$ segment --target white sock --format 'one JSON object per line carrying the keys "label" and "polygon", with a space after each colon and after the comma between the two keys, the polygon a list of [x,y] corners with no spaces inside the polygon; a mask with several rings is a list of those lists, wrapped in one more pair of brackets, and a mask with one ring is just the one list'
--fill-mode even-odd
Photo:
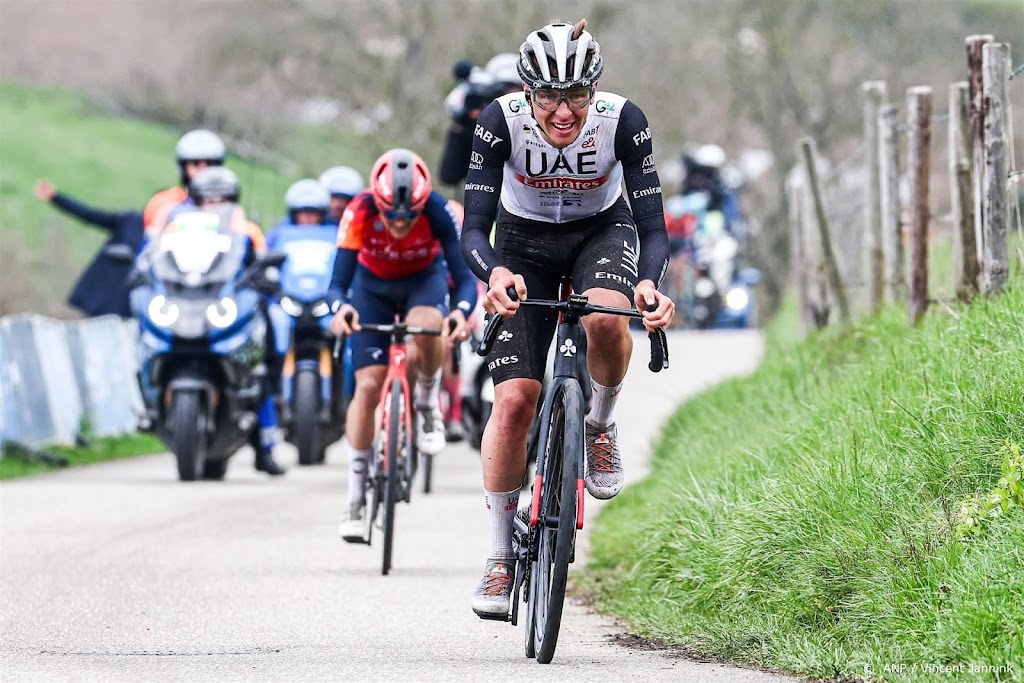
{"label": "white sock", "polygon": [[372,448],[362,449],[356,449],[348,444],[349,465],[348,488],[348,501],[350,505],[365,503],[365,489],[368,472],[368,462],[371,456]]}
{"label": "white sock", "polygon": [[605,428],[613,423],[612,413],[622,386],[622,382],[613,387],[607,387],[592,381],[592,407],[585,421],[596,427]]}
{"label": "white sock", "polygon": [[416,379],[414,391],[414,404],[417,409],[428,407],[439,407],[439,401],[440,379],[443,371],[439,368],[436,372],[431,375],[426,375],[418,371],[416,373]]}
{"label": "white sock", "polygon": [[488,516],[491,533],[491,546],[489,560],[504,559],[513,559],[515,555],[512,545],[513,527],[513,520],[516,513],[521,488],[506,492],[495,492],[485,491],[485,500],[488,510]]}

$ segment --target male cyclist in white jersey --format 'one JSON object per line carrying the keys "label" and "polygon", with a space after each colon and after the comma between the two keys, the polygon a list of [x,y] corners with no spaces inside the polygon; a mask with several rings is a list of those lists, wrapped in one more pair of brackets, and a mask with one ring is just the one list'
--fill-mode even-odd
{"label": "male cyclist in white jersey", "polygon": [[[556,324],[556,313],[544,308],[521,308],[505,291],[514,286],[519,298],[556,299],[561,278],[569,277],[574,290],[600,306],[639,307],[648,330],[668,326],[674,314],[674,303],[657,290],[670,254],[648,120],[637,106],[619,95],[596,90],[604,63],[598,46],[583,20],[576,24],[553,23],[529,34],[520,49],[518,67],[525,91],[500,97],[482,111],[475,129],[472,161],[467,175],[462,253],[470,267],[489,287],[484,304],[488,311],[507,318],[487,361],[496,386],[494,407],[483,438],[482,455],[485,495],[491,530],[491,546],[484,574],[473,595],[472,608],[480,617],[504,619],[509,609],[513,559],[512,526],[525,469],[528,432],[540,391],[549,346]],[[608,499],[620,492],[623,476],[613,409],[631,356],[632,342],[626,318],[595,314],[582,318],[589,342],[587,361],[593,381],[593,405],[586,419],[587,489],[595,498]],[[494,248],[487,239],[493,220],[497,219]]]}

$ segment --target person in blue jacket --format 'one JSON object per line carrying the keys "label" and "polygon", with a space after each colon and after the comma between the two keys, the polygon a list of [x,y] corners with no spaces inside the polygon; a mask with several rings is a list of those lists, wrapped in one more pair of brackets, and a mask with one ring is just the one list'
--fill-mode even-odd
{"label": "person in blue jacket", "polygon": [[135,210],[111,211],[97,209],[59,192],[52,183],[46,180],[39,180],[34,188],[36,196],[75,218],[105,230],[109,236],[105,244],[82,273],[69,295],[68,303],[90,317],[113,314],[130,319],[129,291],[125,284],[132,269],[131,262],[120,262],[107,253],[107,248],[113,245],[125,245],[136,253],[143,238],[143,212]]}

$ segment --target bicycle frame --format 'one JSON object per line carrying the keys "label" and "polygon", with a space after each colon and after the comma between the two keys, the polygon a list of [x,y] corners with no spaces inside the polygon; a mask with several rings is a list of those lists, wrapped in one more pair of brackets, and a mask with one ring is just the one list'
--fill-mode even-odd
{"label": "bicycle frame", "polygon": [[[404,421],[407,434],[412,434],[412,408],[410,398],[411,394],[407,374],[407,358],[408,354],[404,340],[404,332],[399,336],[399,325],[404,329],[404,325],[396,324],[396,330],[392,334],[392,339],[388,349],[389,357],[388,367],[377,408],[378,413],[381,417],[377,425],[378,433],[387,430],[390,420],[391,388],[395,379],[399,379],[403,395],[404,413]],[[384,459],[384,472],[387,473],[387,459]],[[416,457],[411,454],[414,462]]]}
{"label": "bicycle frame", "polygon": [[[580,323],[580,312],[584,309],[574,310],[571,304],[569,309],[559,313],[556,348],[552,381],[544,397],[542,416],[549,416],[563,384],[568,381],[578,381],[576,370],[576,355],[582,330]],[[543,485],[543,474],[550,433],[542,428],[537,446],[537,461],[532,500],[530,525],[535,528],[538,523]],[[576,483],[577,499],[577,513],[576,526],[577,530],[582,529],[584,520],[584,478],[583,450],[580,449]],[[573,301],[570,287],[563,285],[560,301]]]}

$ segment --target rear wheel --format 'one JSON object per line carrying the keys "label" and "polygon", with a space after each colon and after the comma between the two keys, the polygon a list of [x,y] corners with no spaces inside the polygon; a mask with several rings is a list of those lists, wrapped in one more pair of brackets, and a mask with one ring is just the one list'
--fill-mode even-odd
{"label": "rear wheel", "polygon": [[551,663],[557,643],[567,582],[568,567],[571,560],[576,529],[578,464],[583,446],[582,413],[583,398],[578,382],[571,380],[564,383],[553,405],[547,422],[548,444],[543,466],[543,484],[537,533],[537,554],[531,570],[530,600],[532,604],[528,635],[533,641],[533,647],[538,663]]}
{"label": "rear wheel", "polygon": [[204,423],[202,394],[198,391],[182,390],[173,393],[168,411],[168,428],[173,437],[173,449],[175,456],[179,479],[183,481],[195,481],[203,476],[206,453],[207,437],[206,430],[202,428]]}
{"label": "rear wheel", "polygon": [[295,444],[298,451],[298,461],[300,465],[312,465],[321,463],[321,439],[319,419],[320,407],[320,375],[309,368],[298,371],[295,377],[294,390],[293,431]]}
{"label": "rear wheel", "polygon": [[387,575],[391,567],[394,527],[395,508],[400,496],[399,487],[399,453],[403,444],[404,402],[401,381],[397,378],[392,383],[389,399],[389,416],[387,438],[384,453],[386,460],[386,470],[383,474],[384,482],[383,502],[384,506],[383,532],[384,538],[382,574]]}

